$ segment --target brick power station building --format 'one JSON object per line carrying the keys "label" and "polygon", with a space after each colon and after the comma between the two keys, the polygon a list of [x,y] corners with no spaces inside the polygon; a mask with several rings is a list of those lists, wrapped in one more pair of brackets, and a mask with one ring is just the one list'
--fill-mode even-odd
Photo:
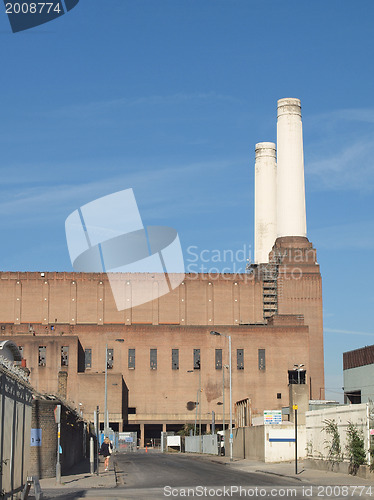
{"label": "brick power station building", "polygon": [[162,297],[157,292],[165,276],[156,273],[120,274],[111,277],[119,282],[130,304],[136,294],[152,286],[155,299],[118,312],[107,273],[45,272],[4,272],[0,274],[0,332],[2,337],[14,340],[21,350],[31,372],[30,382],[40,392],[59,394],[75,404],[88,420],[99,404],[101,423],[104,419],[104,379],[106,345],[108,349],[108,405],[110,426],[115,430],[138,431],[143,444],[148,437],[159,437],[160,431],[179,430],[183,424],[195,422],[197,393],[201,385],[201,420],[203,429],[210,424],[213,410],[218,426],[223,420],[223,381],[226,394],[225,415],[227,424],[229,418],[228,389],[228,343],[226,337],[210,335],[211,329],[232,337],[232,380],[233,402],[250,398],[253,415],[288,405],[289,384],[298,379],[295,365],[304,365],[300,381],[307,383],[311,400],[324,397],[323,335],[321,275],[314,248],[306,236],[303,153],[300,103],[299,99],[281,99],[278,103],[278,120],[277,157],[274,143],[256,144],[255,262],[245,274],[186,274],[180,285]]}

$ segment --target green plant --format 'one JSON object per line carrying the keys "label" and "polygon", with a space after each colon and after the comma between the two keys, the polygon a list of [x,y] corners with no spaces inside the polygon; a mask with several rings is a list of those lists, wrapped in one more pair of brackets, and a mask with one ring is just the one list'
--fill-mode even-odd
{"label": "green plant", "polygon": [[360,465],[366,464],[366,455],[364,441],[364,436],[362,430],[359,430],[356,424],[351,423],[353,422],[348,422],[347,433],[347,442],[346,449],[350,462],[350,473],[355,475]]}
{"label": "green plant", "polygon": [[324,426],[322,430],[326,432],[331,437],[331,441],[329,440],[325,440],[326,449],[328,450],[327,456],[327,460],[331,462],[333,467],[337,463],[341,462],[343,460],[343,456],[341,448],[340,437],[337,424],[334,419],[327,419],[323,421]]}
{"label": "green plant", "polygon": [[182,429],[177,432],[178,435],[185,436],[189,436],[192,429],[192,431],[194,430],[194,426],[193,424],[185,423]]}
{"label": "green plant", "polygon": [[306,444],[306,452],[308,457],[313,456],[313,444],[312,440],[309,440]]}

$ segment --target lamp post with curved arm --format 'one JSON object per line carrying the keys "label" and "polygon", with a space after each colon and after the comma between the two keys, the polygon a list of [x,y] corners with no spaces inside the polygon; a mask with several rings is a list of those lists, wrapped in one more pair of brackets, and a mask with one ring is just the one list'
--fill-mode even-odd
{"label": "lamp post with curved arm", "polygon": [[229,383],[230,405],[230,417],[229,432],[230,438],[229,436],[230,452],[230,461],[234,460],[233,459],[233,444],[232,421],[232,378],[231,347],[231,335],[226,335],[216,331],[211,331],[210,334],[213,335],[218,336],[222,336],[229,339]]}

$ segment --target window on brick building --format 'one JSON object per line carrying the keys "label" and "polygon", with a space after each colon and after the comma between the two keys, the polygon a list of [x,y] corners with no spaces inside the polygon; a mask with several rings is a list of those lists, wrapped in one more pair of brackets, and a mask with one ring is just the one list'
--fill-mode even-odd
{"label": "window on brick building", "polygon": [[128,407],[128,414],[136,414],[136,407]]}
{"label": "window on brick building", "polygon": [[179,368],[179,349],[172,349],[172,369],[174,370],[178,370]]}
{"label": "window on brick building", "polygon": [[259,370],[260,370],[264,371],[266,367],[265,358],[265,349],[258,349],[258,366]]}
{"label": "window on brick building", "polygon": [[111,347],[110,349],[107,349],[107,369],[111,369],[113,368],[114,360],[114,351]]}
{"label": "window on brick building", "polygon": [[150,368],[154,370],[158,369],[157,368],[157,349],[150,349]]}
{"label": "window on brick building", "polygon": [[91,348],[87,348],[86,350],[85,348],[85,369],[88,369],[92,367],[92,350]]}
{"label": "window on brick building", "polygon": [[243,370],[244,368],[244,349],[237,349],[237,369],[239,370]]}
{"label": "window on brick building", "polygon": [[222,368],[222,349],[215,349],[215,367],[217,370],[221,370]]}
{"label": "window on brick building", "polygon": [[193,366],[194,370],[200,370],[201,366],[200,353],[200,349],[194,349],[193,352]]}
{"label": "window on brick building", "polygon": [[277,399],[281,399],[282,397],[281,393],[277,393]]}
{"label": "window on brick building", "polygon": [[67,346],[62,346],[61,349],[61,366],[68,366],[69,362],[69,347]]}
{"label": "window on brick building", "polygon": [[289,384],[305,384],[306,382],[306,371],[304,370],[288,370],[288,374]]}
{"label": "window on brick building", "polygon": [[131,369],[135,369],[135,349],[128,349],[128,368]]}
{"label": "window on brick building", "polygon": [[46,366],[46,346],[39,346],[38,351],[38,366]]}

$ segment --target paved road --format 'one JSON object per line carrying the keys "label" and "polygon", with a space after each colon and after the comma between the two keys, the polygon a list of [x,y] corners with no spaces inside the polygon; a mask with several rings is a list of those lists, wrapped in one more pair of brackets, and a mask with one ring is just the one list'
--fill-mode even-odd
{"label": "paved road", "polygon": [[210,461],[209,459],[177,454],[170,455],[153,452],[145,453],[140,451],[135,453],[116,454],[115,459],[116,463],[118,486],[111,489],[93,488],[82,491],[65,491],[63,496],[59,496],[56,491],[49,497],[47,492],[46,498],[57,498],[66,500],[84,498],[100,500],[124,499],[129,500],[155,500],[171,498],[267,498],[327,499],[343,499],[352,498],[369,499],[374,497],[374,486],[372,495],[367,488],[360,490],[345,486],[327,486],[319,487],[297,479],[264,473],[242,471],[228,465]]}

